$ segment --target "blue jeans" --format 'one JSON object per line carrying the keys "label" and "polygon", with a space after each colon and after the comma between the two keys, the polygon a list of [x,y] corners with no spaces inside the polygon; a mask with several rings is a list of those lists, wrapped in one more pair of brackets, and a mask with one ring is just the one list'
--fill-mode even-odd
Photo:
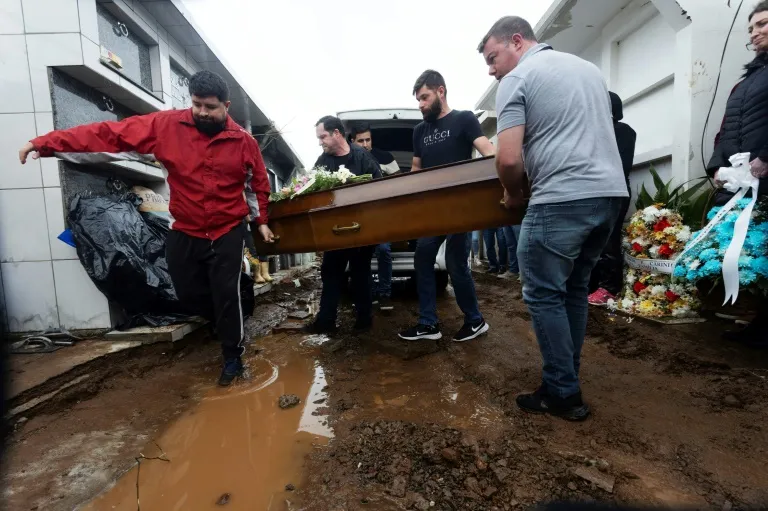
{"label": "blue jeans", "polygon": [[[506,271],[508,253],[507,252],[507,247],[504,235],[504,229],[501,227],[483,230],[483,235],[486,251],[486,255],[489,263],[490,269]],[[498,240],[498,259],[495,244]]]}
{"label": "blue jeans", "polygon": [[601,197],[554,204],[529,205],[523,221],[518,246],[518,257],[523,279],[523,298],[529,309],[543,360],[543,384],[550,395],[565,398],[580,392],[579,373],[588,313],[588,287],[591,272],[608,240],[621,208],[622,198]]}
{"label": "blue jeans", "polygon": [[391,247],[391,243],[388,242],[377,245],[375,251],[375,255],[378,261],[378,282],[374,289],[374,295],[381,297],[391,297],[392,268]]}
{"label": "blue jeans", "polygon": [[505,241],[508,251],[508,272],[518,274],[519,272],[519,266],[517,256],[518,239],[519,239],[521,227],[520,225],[515,225],[511,226],[507,226],[503,228]]}
{"label": "blue jeans", "polygon": [[470,248],[470,237],[468,233],[447,235],[419,239],[414,258],[414,263],[417,274],[417,283],[420,313],[418,321],[420,325],[436,326],[438,322],[436,303],[436,287],[434,266],[437,254],[442,243],[446,240],[446,264],[454,290],[457,303],[464,314],[466,323],[475,324],[482,320],[476,295],[474,282],[468,264]]}
{"label": "blue jeans", "polygon": [[482,231],[473,231],[471,236],[471,240],[472,252],[474,258],[479,258],[479,248],[480,238],[482,234]]}

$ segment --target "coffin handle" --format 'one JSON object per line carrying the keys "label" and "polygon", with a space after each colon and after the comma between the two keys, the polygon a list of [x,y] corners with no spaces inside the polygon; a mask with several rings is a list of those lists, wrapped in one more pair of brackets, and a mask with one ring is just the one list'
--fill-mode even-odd
{"label": "coffin handle", "polygon": [[353,225],[341,227],[335,224],[332,230],[334,234],[339,235],[350,232],[358,232],[360,229],[360,223],[354,222],[351,224]]}

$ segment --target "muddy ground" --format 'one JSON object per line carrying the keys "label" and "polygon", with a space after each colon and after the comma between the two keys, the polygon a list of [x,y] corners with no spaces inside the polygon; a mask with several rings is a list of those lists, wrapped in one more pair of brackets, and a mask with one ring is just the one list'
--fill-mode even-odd
{"label": "muddy ground", "polygon": [[[487,336],[465,344],[444,342],[408,345],[395,340],[397,332],[415,322],[417,302],[407,287],[397,288],[396,310],[387,315],[377,314],[374,331],[359,337],[351,336],[352,311],[347,307],[341,312],[342,332],[316,352],[329,386],[325,410],[336,435],[327,447],[314,449],[289,500],[282,500],[270,509],[344,510],[375,509],[502,510],[519,508],[556,499],[593,500],[635,504],[717,509],[765,507],[768,503],[768,470],[766,466],[768,398],[768,354],[725,343],[718,338],[725,324],[715,321],[697,325],[663,326],[625,319],[597,309],[591,312],[582,372],[583,393],[595,416],[581,425],[522,413],[513,404],[516,393],[536,388],[540,377],[540,356],[517,282],[477,274],[480,308],[492,329]],[[84,387],[76,387],[16,428],[4,490],[9,509],[71,509],[87,501],[136,463],[134,458],[172,419],[191,407],[209,389],[218,372],[218,347],[202,334],[176,346],[150,346],[99,364],[109,369]],[[312,274],[298,288],[285,284],[258,302],[255,320],[249,321],[250,357],[260,349],[258,337],[287,316],[291,303],[319,285]],[[461,326],[461,315],[449,292],[439,300],[439,311],[447,339]]]}

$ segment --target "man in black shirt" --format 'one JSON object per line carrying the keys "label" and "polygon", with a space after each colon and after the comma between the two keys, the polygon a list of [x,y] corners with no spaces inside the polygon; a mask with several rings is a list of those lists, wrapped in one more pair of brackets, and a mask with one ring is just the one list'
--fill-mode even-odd
{"label": "man in black shirt", "polygon": [[[375,248],[375,254],[378,264],[378,284],[373,287],[374,303],[378,302],[379,310],[388,312],[394,309],[391,299],[392,266],[391,249],[391,242],[378,244]],[[392,154],[387,151],[373,147],[370,126],[366,123],[355,123],[350,129],[350,140],[357,146],[369,152],[378,162],[384,175],[390,175],[399,172],[399,167]]]}
{"label": "man in black shirt", "polygon": [[358,146],[370,152],[380,165],[383,175],[391,175],[397,173],[400,169],[394,157],[390,152],[373,147],[371,131],[370,126],[366,123],[356,123],[350,130],[351,141]]}
{"label": "man in black shirt", "polygon": [[[446,98],[447,90],[443,77],[437,71],[427,70],[417,79],[413,92],[425,120],[414,128],[413,139],[414,153],[412,171],[472,159],[473,148],[478,150],[483,156],[495,155],[495,149],[483,133],[478,120],[472,112],[453,110],[448,106]],[[480,313],[473,280],[468,264],[471,242],[469,232],[418,239],[414,262],[417,274],[420,313],[417,325],[399,334],[404,340],[440,339],[442,335],[439,327],[436,306],[436,288],[434,266],[439,247],[446,241],[446,263],[458,304],[465,316],[464,325],[452,340],[459,342],[471,340],[488,331],[489,327]]]}
{"label": "man in black shirt", "polygon": [[[311,333],[333,333],[336,329],[337,312],[345,277],[346,266],[350,266],[352,288],[357,317],[354,327],[355,331],[364,331],[372,326],[371,269],[371,260],[375,246],[362,247],[324,252],[321,270],[321,278],[323,285],[319,309],[315,322],[308,326],[307,330]],[[327,170],[335,173],[342,165],[355,175],[371,174],[374,179],[382,177],[379,165],[367,151],[354,145],[350,146],[345,137],[345,130],[341,121],[334,116],[325,116],[316,123],[316,135],[324,152],[315,163],[315,168],[323,167]]]}

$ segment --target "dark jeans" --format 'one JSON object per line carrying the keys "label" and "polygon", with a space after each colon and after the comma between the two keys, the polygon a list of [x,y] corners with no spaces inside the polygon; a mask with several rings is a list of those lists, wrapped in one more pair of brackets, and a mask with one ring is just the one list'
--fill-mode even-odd
{"label": "dark jeans", "polygon": [[[483,237],[486,251],[486,255],[488,260],[490,269],[501,271],[506,271],[508,254],[507,247],[504,235],[504,227],[488,229],[483,230]],[[498,241],[498,259],[496,249],[496,241]]]}
{"label": "dark jeans", "polygon": [[331,326],[335,325],[343,287],[346,281],[345,271],[349,263],[354,305],[357,312],[358,321],[367,321],[371,319],[372,313],[371,262],[375,246],[329,251],[324,253],[321,269],[321,278],[323,286],[320,303],[320,307],[316,319],[318,324]]}
{"label": "dark jeans", "polygon": [[610,237],[591,275],[589,289],[590,293],[602,288],[614,295],[618,295],[622,289],[623,283],[623,252],[622,248],[623,224],[630,205],[630,201],[627,197],[622,204],[622,208],[614,226]]}
{"label": "dark jeans", "polygon": [[606,244],[623,206],[623,199],[602,197],[561,203],[529,205],[523,221],[518,247],[518,256],[523,278],[523,298],[529,309],[543,360],[543,383],[549,393],[557,397],[565,398],[580,392],[579,377],[581,355],[586,329],[588,309],[588,286],[591,273]]}
{"label": "dark jeans", "polygon": [[375,253],[378,263],[378,282],[375,286],[374,291],[374,295],[381,297],[391,297],[392,269],[391,243],[383,243],[375,246]]}
{"label": "dark jeans", "polygon": [[470,248],[470,237],[468,233],[450,235],[419,239],[414,258],[414,264],[417,274],[417,285],[419,300],[419,325],[436,326],[439,322],[437,317],[435,268],[436,257],[442,243],[446,240],[446,249],[445,256],[447,268],[454,291],[457,303],[465,316],[465,322],[469,324],[477,324],[482,318],[479,309],[474,283],[468,264]]}
{"label": "dark jeans", "polygon": [[517,257],[517,250],[521,227],[520,225],[515,225],[513,226],[507,226],[503,228],[504,234],[508,252],[508,272],[518,274],[519,272],[519,265]]}
{"label": "dark jeans", "polygon": [[479,258],[479,250],[480,238],[482,235],[482,231],[473,231],[471,234],[471,240],[472,254],[474,258]]}
{"label": "dark jeans", "polygon": [[244,337],[243,318],[240,290],[240,284],[243,256],[245,228],[240,224],[228,233],[213,241],[206,239],[193,237],[178,231],[169,231],[166,241],[166,255],[169,273],[178,297],[182,304],[194,313],[202,316],[215,324],[217,333],[225,360],[241,356],[244,350],[241,345]]}

